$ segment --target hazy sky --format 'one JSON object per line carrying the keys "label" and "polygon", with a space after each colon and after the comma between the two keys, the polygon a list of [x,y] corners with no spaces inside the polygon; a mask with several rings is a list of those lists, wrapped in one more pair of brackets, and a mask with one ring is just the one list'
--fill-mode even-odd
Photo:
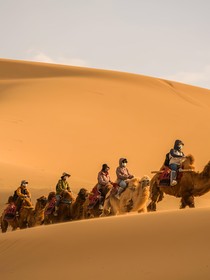
{"label": "hazy sky", "polygon": [[210,88],[210,0],[204,0],[0,0],[0,57],[14,59],[48,62],[122,71],[169,79],[200,86]]}

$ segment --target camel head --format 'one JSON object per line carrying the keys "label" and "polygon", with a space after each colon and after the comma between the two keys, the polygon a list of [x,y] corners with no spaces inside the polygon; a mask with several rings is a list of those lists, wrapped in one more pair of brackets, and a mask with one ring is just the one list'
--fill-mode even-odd
{"label": "camel head", "polygon": [[82,188],[81,188],[78,194],[78,197],[83,200],[87,200],[85,199],[87,198],[89,194],[87,190],[88,189]]}
{"label": "camel head", "polygon": [[126,180],[128,184],[128,187],[129,189],[134,191],[138,189],[138,192],[141,188],[143,190],[148,188],[149,189],[150,184],[150,180],[151,180],[149,176],[145,175],[141,178],[141,179],[136,177],[128,180]]}
{"label": "camel head", "polygon": [[41,197],[37,199],[37,204],[38,202],[39,206],[41,209],[45,207],[47,203],[47,197],[45,196],[41,196]]}
{"label": "camel head", "polygon": [[14,202],[14,200],[13,196],[9,196],[8,199],[7,205],[8,204],[9,204],[13,202]]}
{"label": "camel head", "polygon": [[141,178],[140,182],[142,189],[146,188],[150,186],[150,182],[151,180],[149,176],[145,175]]}
{"label": "camel head", "polygon": [[53,191],[49,193],[48,197],[48,201],[49,201],[56,196],[56,193]]}
{"label": "camel head", "polygon": [[210,176],[210,161],[209,161],[206,166],[205,166],[203,171],[201,173],[202,177],[208,178],[209,180]]}

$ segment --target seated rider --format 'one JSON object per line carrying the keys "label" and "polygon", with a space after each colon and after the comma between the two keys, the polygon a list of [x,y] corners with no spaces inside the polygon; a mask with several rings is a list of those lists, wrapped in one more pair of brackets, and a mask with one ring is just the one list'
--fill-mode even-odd
{"label": "seated rider", "polygon": [[124,158],[120,158],[119,163],[119,165],[116,170],[117,180],[116,182],[119,186],[117,194],[114,196],[119,199],[120,198],[120,194],[124,191],[127,186],[127,184],[126,180],[128,179],[132,179],[134,176],[130,174],[126,166],[127,166],[128,160]]}
{"label": "seated rider", "polygon": [[175,186],[177,183],[177,172],[178,170],[181,166],[181,164],[185,158],[185,156],[183,152],[182,153],[182,149],[184,145],[184,143],[180,140],[176,140],[174,144],[174,148],[170,150],[169,155],[169,166],[171,170],[170,179],[170,184],[171,186]]}
{"label": "seated rider", "polygon": [[24,200],[27,200],[30,205],[31,203],[31,195],[27,188],[28,184],[29,183],[25,180],[22,180],[20,185],[14,193],[14,194],[13,198],[17,208],[16,211],[19,212],[21,208],[22,204]]}
{"label": "seated rider", "polygon": [[54,215],[56,216],[58,215],[57,213],[59,205],[61,199],[61,195],[62,191],[66,190],[70,192],[71,192],[71,190],[69,184],[67,180],[71,175],[65,172],[64,172],[58,182],[56,186],[56,203]]}
{"label": "seated rider", "polygon": [[98,180],[97,189],[100,194],[99,203],[99,209],[102,211],[105,198],[107,191],[107,186],[112,183],[111,182],[109,172],[110,167],[106,164],[103,164],[102,167],[101,171],[98,174]]}

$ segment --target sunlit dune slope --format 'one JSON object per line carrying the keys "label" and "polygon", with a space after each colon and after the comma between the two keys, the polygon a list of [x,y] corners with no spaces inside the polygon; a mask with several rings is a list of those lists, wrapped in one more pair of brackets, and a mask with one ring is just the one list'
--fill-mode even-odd
{"label": "sunlit dune slope", "polygon": [[208,280],[210,274],[209,260],[210,256],[209,243],[210,228],[209,224],[210,208],[204,209],[177,211],[148,214],[130,215],[118,217],[97,219],[63,224],[52,226],[39,227],[29,230],[18,231],[0,236],[0,255],[1,275],[2,279],[19,279],[23,276],[32,279],[54,279],[68,277],[76,279],[147,279],[169,279],[173,280],[190,279],[195,280],[199,279]]}
{"label": "sunlit dune slope", "polygon": [[185,153],[191,153],[195,156],[197,170],[201,170],[210,158],[209,152],[210,144],[209,138],[210,132],[208,124],[210,120],[210,91],[205,89],[145,76],[94,69],[7,60],[1,59],[0,64],[0,126],[1,130],[0,161],[1,170],[0,183],[2,188],[16,186],[23,177],[29,180],[33,188],[53,188],[57,180],[63,171],[72,173],[71,182],[74,189],[81,187],[91,188],[96,182],[97,174],[103,163],[109,163],[112,180],[115,180],[115,171],[120,157],[128,158],[128,165],[130,172],[137,176],[150,175],[150,171],[159,168],[163,161],[166,153],[173,145],[175,139],[180,138],[185,142]]}

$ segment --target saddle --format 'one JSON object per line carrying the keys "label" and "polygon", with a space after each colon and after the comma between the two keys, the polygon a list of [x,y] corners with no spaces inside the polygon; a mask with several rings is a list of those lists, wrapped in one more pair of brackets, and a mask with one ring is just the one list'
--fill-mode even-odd
{"label": "saddle", "polygon": [[10,206],[9,204],[5,210],[4,220],[9,221],[11,221],[15,219],[16,217],[16,208],[15,204],[10,204]]}
{"label": "saddle", "polygon": [[53,213],[55,209],[56,199],[57,198],[53,199],[55,198],[51,199],[45,211],[45,215],[49,215]]}
{"label": "saddle", "polygon": [[94,207],[99,200],[100,196],[101,198],[101,193],[102,192],[98,191],[97,186],[97,184],[92,190],[90,195],[89,196],[89,203],[88,208],[91,209]]}
{"label": "saddle", "polygon": [[[171,169],[169,168],[165,168],[161,174],[159,176],[159,187],[169,187],[170,185],[170,177]],[[177,181],[181,181],[180,180],[182,176],[182,173],[178,171],[177,172]]]}

